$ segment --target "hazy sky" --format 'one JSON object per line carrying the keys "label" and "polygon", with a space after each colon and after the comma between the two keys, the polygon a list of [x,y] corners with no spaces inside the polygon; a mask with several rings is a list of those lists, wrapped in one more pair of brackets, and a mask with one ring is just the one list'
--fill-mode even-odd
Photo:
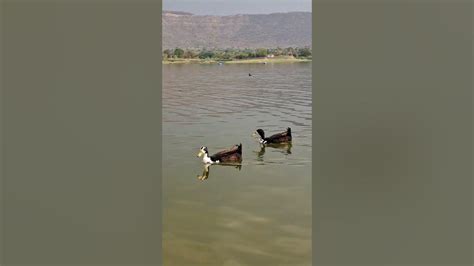
{"label": "hazy sky", "polygon": [[279,12],[302,11],[307,11],[311,12],[311,0],[163,0],[163,10],[180,11],[189,12],[198,15],[222,15],[245,14],[265,14]]}

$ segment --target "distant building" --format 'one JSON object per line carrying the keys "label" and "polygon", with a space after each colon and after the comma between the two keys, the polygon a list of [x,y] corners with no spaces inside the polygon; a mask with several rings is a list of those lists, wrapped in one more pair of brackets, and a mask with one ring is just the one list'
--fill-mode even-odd
{"label": "distant building", "polygon": [[267,58],[273,58],[274,56],[274,54],[269,54],[268,53]]}

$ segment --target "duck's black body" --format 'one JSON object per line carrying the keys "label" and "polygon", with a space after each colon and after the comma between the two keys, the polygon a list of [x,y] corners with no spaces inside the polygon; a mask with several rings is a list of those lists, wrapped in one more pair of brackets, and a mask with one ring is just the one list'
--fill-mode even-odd
{"label": "duck's black body", "polygon": [[240,145],[236,145],[230,149],[219,152],[211,156],[210,157],[213,162],[236,162],[241,161],[242,157],[242,144],[238,144]]}
{"label": "duck's black body", "polygon": [[206,146],[201,147],[200,151],[197,156],[200,157],[203,155],[203,163],[207,164],[211,164],[233,162],[241,162],[242,158],[242,144],[238,144],[240,145],[235,145],[231,148],[227,150],[222,151],[210,156],[208,150]]}
{"label": "duck's black body", "polygon": [[265,132],[261,129],[257,129],[257,131],[256,131],[260,137],[259,143],[264,144],[272,144],[287,143],[292,141],[291,128],[288,127],[286,131],[284,132],[278,133],[273,135],[269,137],[265,137]]}

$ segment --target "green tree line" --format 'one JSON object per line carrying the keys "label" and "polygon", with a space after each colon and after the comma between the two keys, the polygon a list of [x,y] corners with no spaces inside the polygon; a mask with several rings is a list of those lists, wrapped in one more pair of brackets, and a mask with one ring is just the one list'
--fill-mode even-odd
{"label": "green tree line", "polygon": [[176,59],[203,59],[224,60],[242,59],[261,58],[269,56],[292,56],[298,58],[311,58],[312,54],[311,48],[307,47],[268,48],[248,49],[183,49],[178,47],[174,49],[167,49],[163,51],[163,60]]}

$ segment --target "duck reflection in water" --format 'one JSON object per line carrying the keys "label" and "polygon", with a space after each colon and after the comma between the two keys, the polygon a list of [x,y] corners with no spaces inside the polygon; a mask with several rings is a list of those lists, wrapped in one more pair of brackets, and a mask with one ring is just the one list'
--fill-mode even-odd
{"label": "duck reflection in water", "polygon": [[[197,178],[202,181],[208,179],[209,177],[211,164],[205,164],[203,168],[203,172],[202,175],[198,175]],[[213,165],[213,167],[216,166],[216,167],[227,166],[231,166],[239,170],[240,171],[242,167],[242,165],[240,164],[234,163],[236,164],[228,163],[226,164],[217,164]]]}
{"label": "duck reflection in water", "polygon": [[263,161],[263,158],[266,151],[266,147],[272,148],[284,154],[284,155],[288,155],[292,153],[291,151],[292,145],[290,141],[289,143],[269,144],[261,144],[260,146],[260,150],[256,152],[257,154],[257,160],[259,161]]}

